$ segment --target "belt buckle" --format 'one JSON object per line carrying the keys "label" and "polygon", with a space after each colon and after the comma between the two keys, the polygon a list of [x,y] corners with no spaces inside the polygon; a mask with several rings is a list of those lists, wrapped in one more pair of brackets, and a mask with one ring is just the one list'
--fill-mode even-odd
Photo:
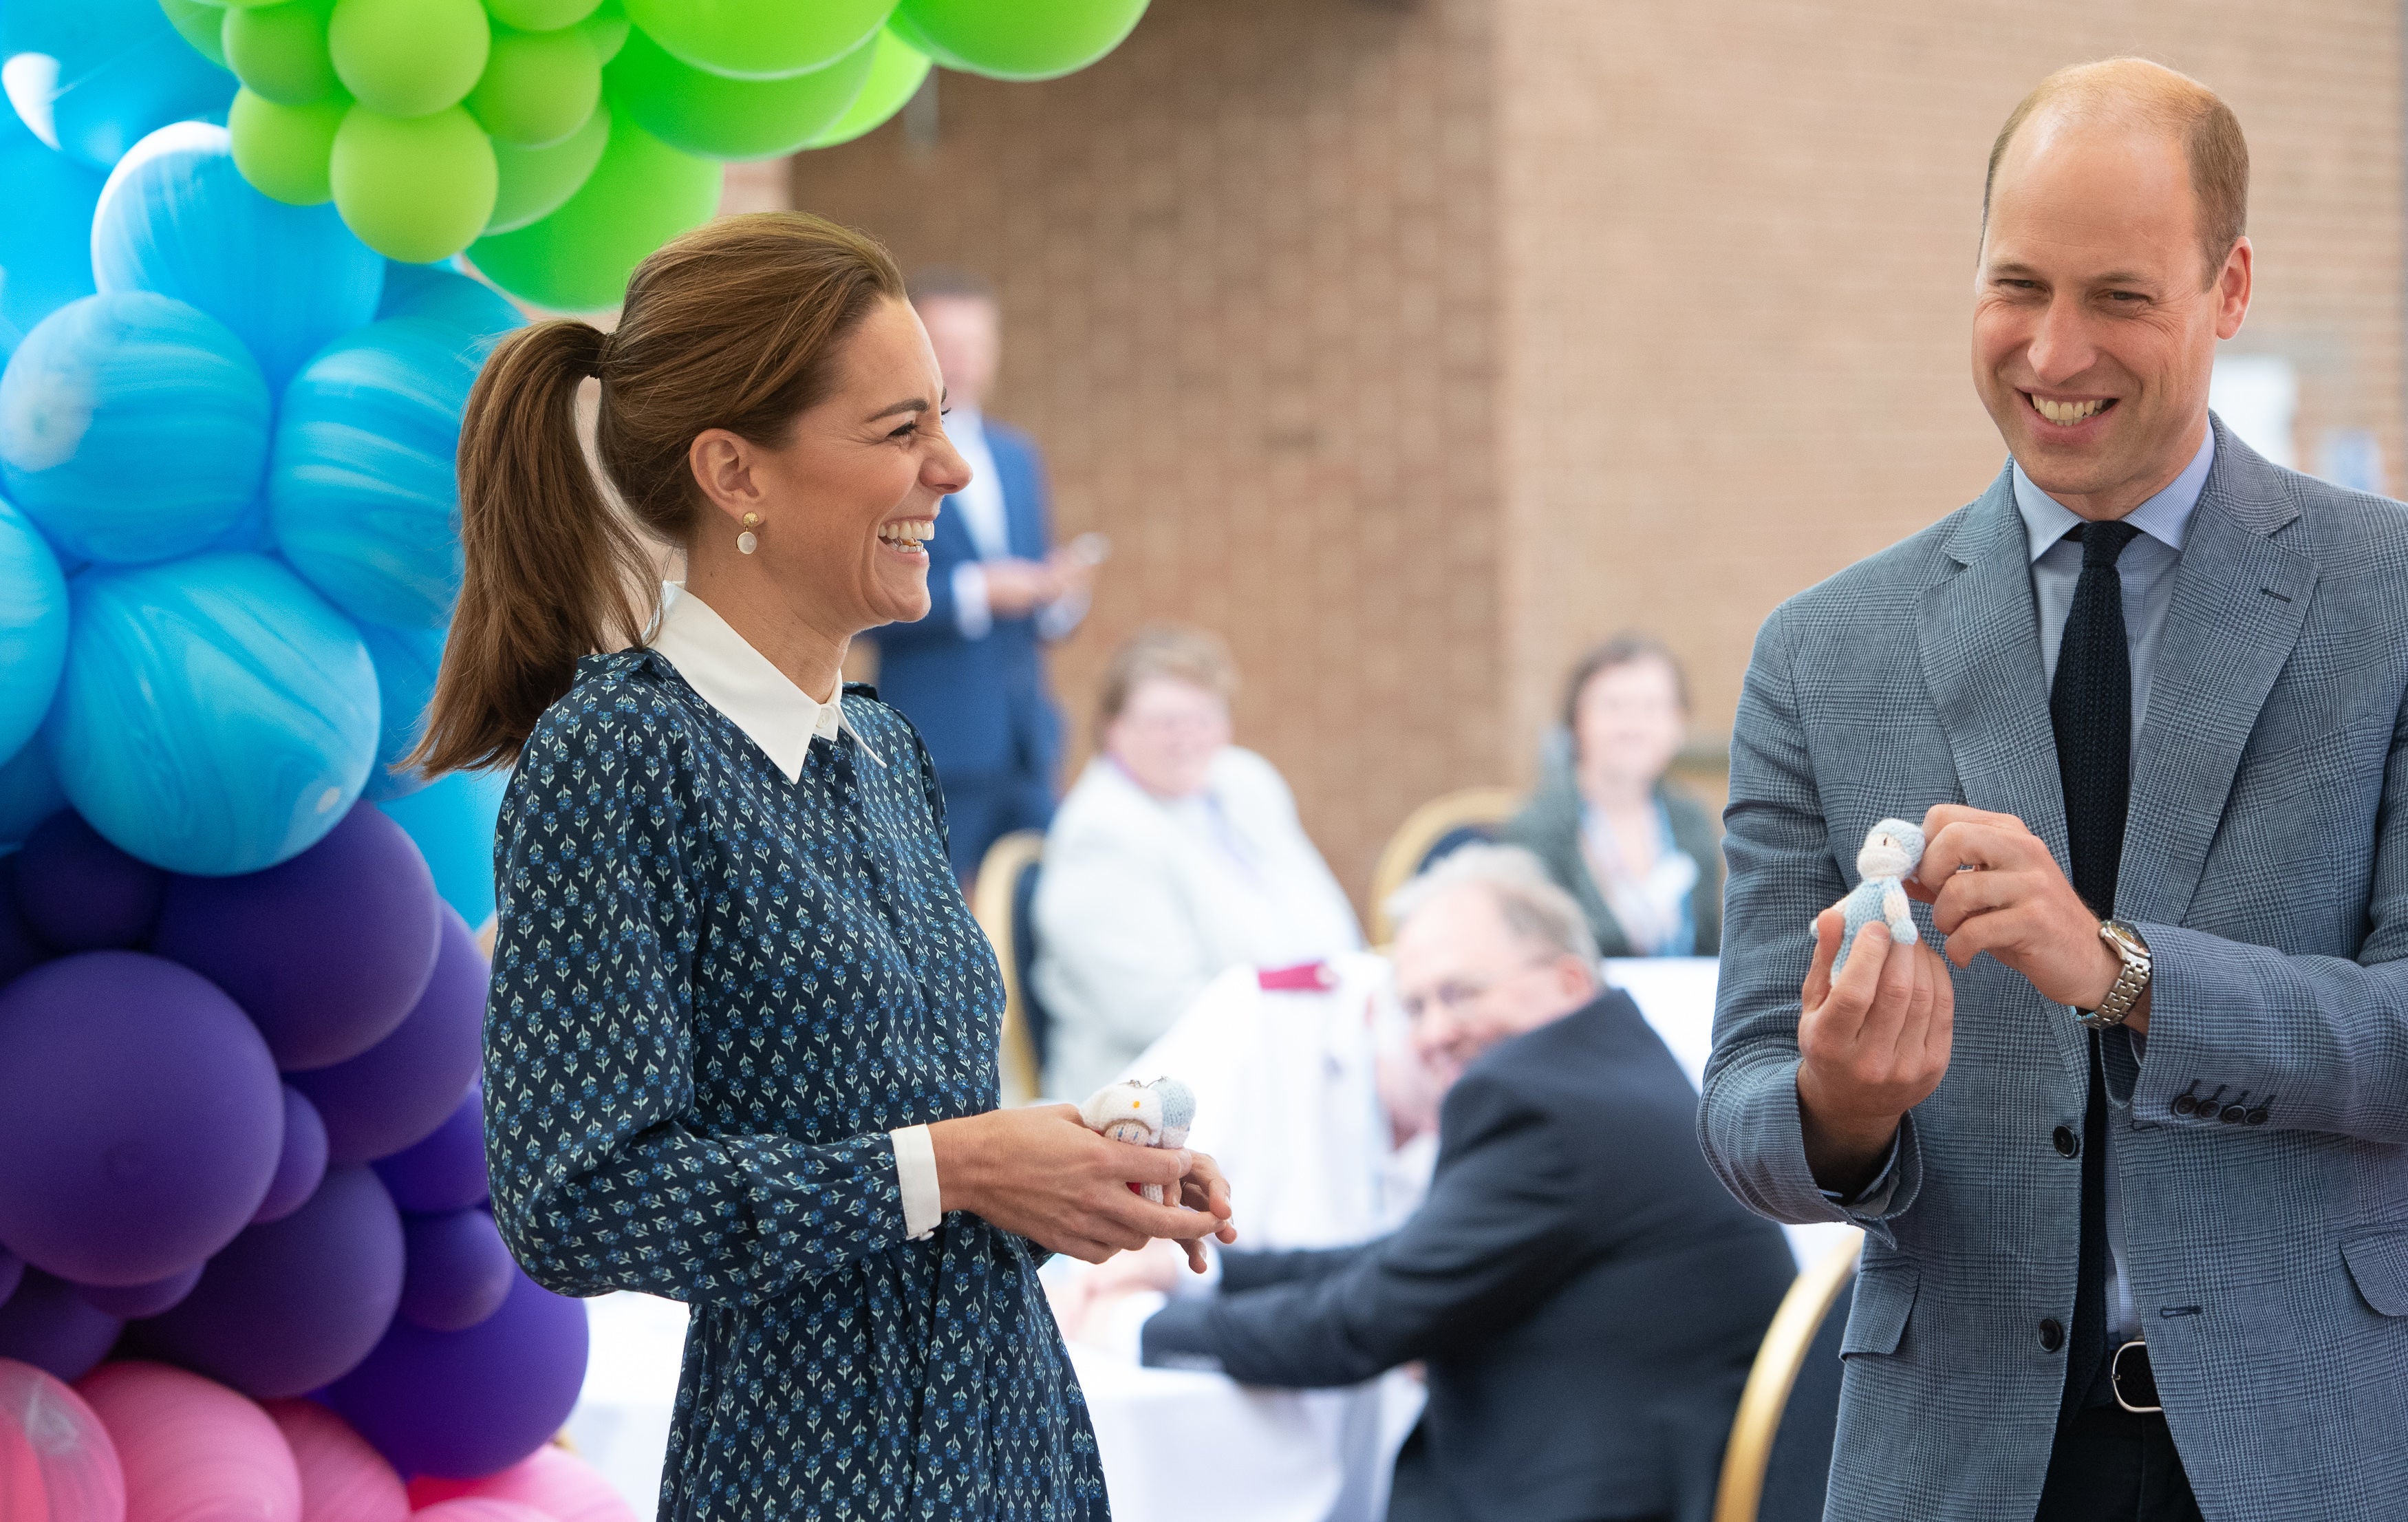
{"label": "belt buckle", "polygon": [[[2119,1406],[2129,1414],[2161,1414],[2162,1410],[2144,1341],[2135,1338],[2116,1347],[2111,1364],[2111,1388]],[[2129,1368],[2133,1395],[2149,1403],[2139,1403],[2127,1394],[2128,1367],[2125,1356],[2138,1349],[2140,1357]]]}

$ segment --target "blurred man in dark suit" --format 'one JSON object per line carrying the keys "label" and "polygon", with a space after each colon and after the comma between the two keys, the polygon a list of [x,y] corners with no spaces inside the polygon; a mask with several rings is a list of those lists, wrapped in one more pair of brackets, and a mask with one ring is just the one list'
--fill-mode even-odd
{"label": "blurred man in dark suit", "polygon": [[973,470],[969,486],[944,500],[928,550],[931,611],[918,623],[892,625],[876,631],[879,695],[912,719],[930,753],[945,795],[950,845],[956,871],[967,881],[992,841],[1013,829],[1046,826],[1053,813],[1063,727],[1042,666],[1041,646],[1075,629],[1086,610],[1095,567],[1091,555],[1053,548],[1050,496],[1041,455],[1028,436],[982,414],[1001,356],[999,308],[991,287],[965,272],[938,269],[914,276],[910,292],[938,359],[947,390],[946,433]]}
{"label": "blurred man in dark suit", "polygon": [[1724,1441],[1754,1353],[1794,1272],[1782,1233],[1738,1208],[1716,1185],[1695,1142],[1697,1094],[1627,995],[1599,986],[1594,945],[1579,907],[1526,851],[1475,845],[1455,852],[1398,896],[1397,985],[1422,1057],[1450,1084],[1440,1113],[1439,1157],[1428,1199],[1397,1233],[1356,1248],[1285,1253],[1222,1252],[1218,1293],[1173,1300],[1144,1325],[1147,1363],[1215,1365],[1244,1383],[1290,1386],[1342,1386],[1418,1358],[1426,1364],[1429,1405],[1397,1462],[1390,1521],[1598,1522],[1646,1518],[1702,1522],[1711,1510]]}

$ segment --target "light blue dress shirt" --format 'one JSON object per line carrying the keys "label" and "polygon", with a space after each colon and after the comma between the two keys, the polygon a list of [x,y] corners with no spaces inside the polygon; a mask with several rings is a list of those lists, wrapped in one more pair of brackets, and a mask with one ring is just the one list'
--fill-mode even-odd
{"label": "light blue dress shirt", "polygon": [[[2132,745],[2135,758],[2147,710],[2161,629],[2170,604],[2186,527],[2213,464],[2215,439],[2212,427],[2192,461],[2171,483],[2123,519],[2139,530],[2116,561],[2129,653]],[[2038,618],[2043,670],[2053,689],[2060,643],[2082,568],[2083,546],[2063,537],[2084,520],[2038,488],[2016,464],[2012,468],[2015,500],[2026,527]],[[2128,1117],[2126,1107],[2111,1103],[2108,1150],[2104,1160],[2104,1208],[2110,1248],[2108,1307],[2111,1341],[2122,1342],[2141,1335],[2124,1266],[2125,1255],[2114,1138]],[[2128,1032],[2136,1058],[2145,1052],[2144,1037]]]}

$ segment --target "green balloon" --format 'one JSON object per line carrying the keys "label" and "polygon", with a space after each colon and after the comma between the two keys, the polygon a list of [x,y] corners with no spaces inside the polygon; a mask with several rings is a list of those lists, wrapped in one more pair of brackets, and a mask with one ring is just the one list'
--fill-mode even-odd
{"label": "green balloon", "polygon": [[233,160],[245,179],[261,193],[276,200],[300,206],[321,205],[333,198],[329,165],[336,135],[351,105],[340,95],[301,106],[280,105],[246,89],[238,91],[230,108],[228,122]]}
{"label": "green balloon", "polygon": [[466,107],[497,143],[536,149],[564,140],[590,120],[600,95],[601,71],[595,50],[582,32],[570,28],[542,33],[496,32],[484,73],[466,100]]}
{"label": "green balloon", "polygon": [[719,205],[722,173],[720,165],[676,152],[619,113],[611,122],[609,142],[599,164],[581,188],[554,213],[520,230],[478,239],[467,256],[487,278],[510,294],[554,310],[597,310],[619,304],[636,265],[669,239],[710,220]]}
{"label": "green balloon", "polygon": [[612,61],[624,46],[633,28],[623,11],[611,3],[580,24],[579,29],[593,47],[600,63],[606,65]]}
{"label": "green balloon", "polygon": [[490,47],[490,24],[479,0],[336,0],[328,33],[333,65],[342,84],[369,110],[394,118],[417,117],[441,111],[464,99],[485,69]]}
{"label": "green balloon", "polygon": [[522,31],[539,32],[555,30],[579,23],[594,13],[600,0],[485,0],[485,7],[496,22]]}
{"label": "green balloon", "polygon": [[222,5],[201,4],[199,0],[159,0],[162,9],[174,27],[197,51],[221,67],[228,67],[220,37],[225,9]]}
{"label": "green balloon", "polygon": [[487,136],[459,106],[412,118],[392,117],[355,104],[346,115],[334,139],[330,168],[333,199],[343,221],[361,240],[386,257],[408,263],[430,263],[458,253],[473,240],[491,216],[498,187],[495,157]]}
{"label": "green balloon", "polygon": [[222,48],[231,67],[251,92],[280,105],[297,106],[326,99],[341,92],[328,50],[328,22],[333,0],[289,0],[285,3],[260,8],[230,8],[223,11]]}
{"label": "green balloon", "polygon": [[673,58],[647,35],[637,31],[607,71],[612,96],[637,123],[678,151],[703,157],[728,160],[764,159],[788,155],[837,121],[861,91],[873,64],[875,36],[825,68],[773,80],[732,79],[695,69]]}
{"label": "green balloon", "polygon": [[853,140],[882,125],[901,110],[921,86],[932,65],[929,58],[896,36],[891,27],[882,30],[877,38],[867,78],[859,93],[838,120],[801,146],[805,149],[821,149]]}
{"label": "green balloon", "polygon": [[583,184],[600,158],[609,138],[611,117],[608,103],[598,104],[585,124],[563,141],[539,149],[520,148],[496,141],[494,145],[499,177],[497,198],[484,232],[490,234],[514,230],[552,214]]}
{"label": "green balloon", "polygon": [[899,36],[946,66],[1006,80],[1040,80],[1070,73],[1096,62],[1123,41],[1143,15],[1148,0],[902,0],[893,22]]}
{"label": "green balloon", "polygon": [[826,67],[870,38],[895,7],[895,0],[624,0],[627,17],[669,53],[694,67],[737,79],[759,79],[782,77]]}

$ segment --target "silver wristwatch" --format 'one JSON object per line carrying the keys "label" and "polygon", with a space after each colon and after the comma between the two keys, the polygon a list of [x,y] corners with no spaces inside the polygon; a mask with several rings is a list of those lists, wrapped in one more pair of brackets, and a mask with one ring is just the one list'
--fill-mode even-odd
{"label": "silver wristwatch", "polygon": [[2109,920],[2100,925],[2099,937],[2116,954],[2122,963],[2118,976],[2096,1011],[2076,1011],[2079,1023],[2096,1031],[2122,1025],[2149,984],[2152,967],[2151,952],[2134,926],[2119,920]]}

